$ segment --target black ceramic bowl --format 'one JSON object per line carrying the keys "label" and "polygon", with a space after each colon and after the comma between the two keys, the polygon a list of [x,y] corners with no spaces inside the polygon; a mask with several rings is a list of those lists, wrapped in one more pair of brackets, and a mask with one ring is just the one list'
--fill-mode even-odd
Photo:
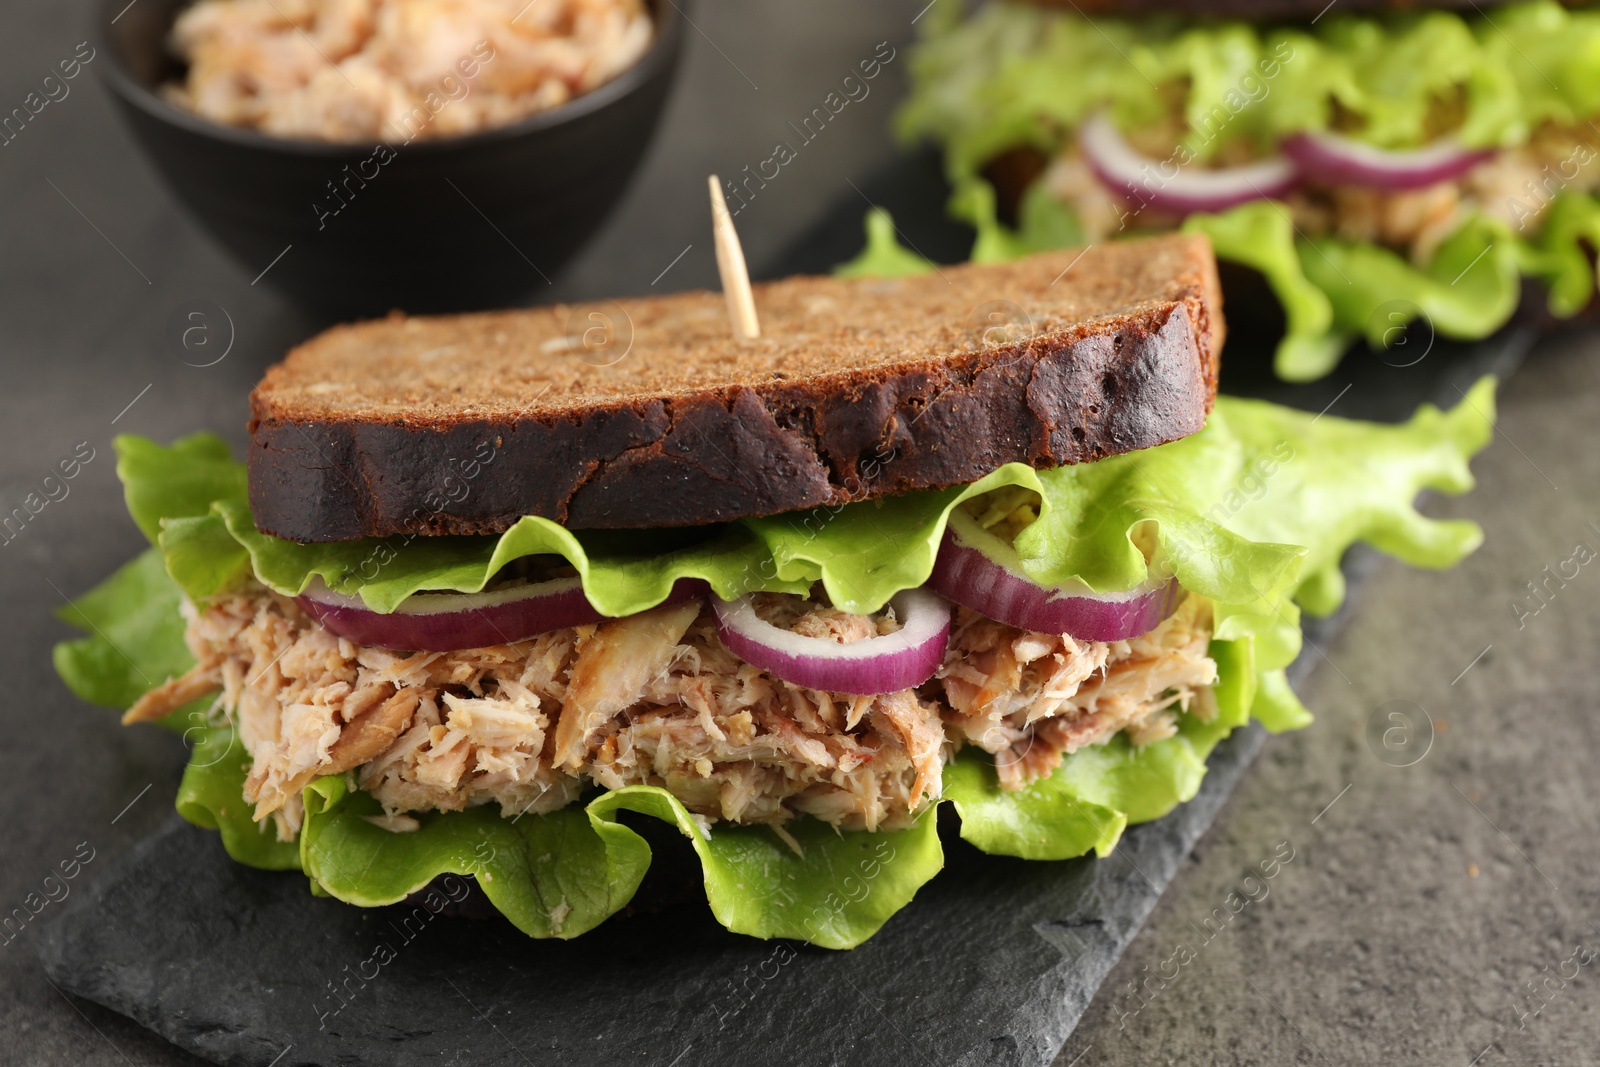
{"label": "black ceramic bowl", "polygon": [[104,0],[97,23],[102,61],[96,63],[141,145],[190,211],[263,285],[270,284],[316,312],[335,318],[381,314],[394,307],[419,313],[511,305],[543,287],[607,217],[636,169],[660,116],[681,50],[683,15],[679,3],[655,3],[656,40],[638,63],[608,83],[557,108],[505,126],[460,136],[399,142],[342,144],[277,138],[205,120],[164,100],[155,89],[180,72],[166,45],[170,26],[188,0]]}

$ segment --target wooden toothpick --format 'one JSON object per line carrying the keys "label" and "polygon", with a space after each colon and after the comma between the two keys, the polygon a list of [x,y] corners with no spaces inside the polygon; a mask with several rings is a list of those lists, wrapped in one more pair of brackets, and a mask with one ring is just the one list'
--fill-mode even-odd
{"label": "wooden toothpick", "polygon": [[708,177],[711,200],[715,249],[720,277],[727,301],[730,319],[735,337],[741,341],[752,340],[761,335],[744,254],[718,178],[714,173]]}

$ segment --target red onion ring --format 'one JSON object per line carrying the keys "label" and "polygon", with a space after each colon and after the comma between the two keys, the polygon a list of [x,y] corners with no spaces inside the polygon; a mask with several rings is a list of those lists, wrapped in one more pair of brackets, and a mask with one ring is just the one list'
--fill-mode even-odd
{"label": "red onion ring", "polygon": [[1444,138],[1420,149],[1401,151],[1388,150],[1323,131],[1307,131],[1294,134],[1282,141],[1282,149],[1299,167],[1305,176],[1320,185],[1356,185],[1391,190],[1419,188],[1456,177],[1493,155],[1493,150],[1467,150],[1452,138]]}
{"label": "red onion ring", "polygon": [[1000,623],[1035,632],[1068,635],[1077,640],[1107,642],[1127,640],[1149,632],[1175,611],[1182,594],[1176,579],[1148,579],[1144,585],[1126,593],[1105,594],[1044,587],[1023,576],[1016,550],[958,509],[952,513],[927,587],[954,601]]}
{"label": "red onion ring", "polygon": [[916,687],[931,678],[944,658],[950,627],[949,604],[923,588],[904,590],[890,600],[903,624],[897,632],[847,643],[793,633],[765,621],[756,613],[751,595],[732,601],[711,598],[723,645],[740,658],[782,680],[809,689],[859,695],[895,692]]}
{"label": "red onion ring", "polygon": [[[367,607],[358,597],[334,593],[318,580],[296,599],[298,604],[332,633],[356,643],[395,650],[444,652],[509,643],[552,630],[606,621],[584,596],[581,579],[574,576],[473,594],[445,593],[418,593],[406,598],[392,613],[379,613]],[[678,603],[707,595],[709,588],[703,580],[685,578],[677,581],[662,604]]]}
{"label": "red onion ring", "polygon": [[1284,195],[1298,184],[1299,174],[1293,161],[1278,155],[1246,165],[1230,168],[1208,168],[1180,165],[1171,159],[1160,161],[1147,158],[1130,145],[1104,111],[1090,116],[1078,129],[1078,146],[1097,179],[1112,192],[1138,204],[1181,215],[1193,213],[1222,211],[1242,203]]}

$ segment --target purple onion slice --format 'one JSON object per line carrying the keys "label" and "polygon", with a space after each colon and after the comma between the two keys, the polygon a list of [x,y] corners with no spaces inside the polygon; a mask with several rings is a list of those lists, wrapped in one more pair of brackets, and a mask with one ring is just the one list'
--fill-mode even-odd
{"label": "purple onion slice", "polygon": [[1123,593],[1097,594],[1083,586],[1048,588],[1025,577],[1016,550],[959,508],[952,512],[928,587],[951,600],[996,621],[1025,630],[1049,634],[1066,634],[1077,640],[1109,642],[1132,639],[1150,631],[1172,614],[1183,596],[1176,579],[1151,577],[1141,586]]}
{"label": "purple onion slice", "polygon": [[1352,140],[1326,131],[1308,131],[1294,134],[1284,140],[1282,148],[1307,177],[1320,185],[1356,185],[1389,190],[1413,189],[1453,179],[1493,155],[1493,150],[1467,150],[1452,138],[1446,138],[1415,150],[1395,151]]}
{"label": "purple onion slice", "polygon": [[[606,621],[584,596],[581,579],[574,576],[539,582],[513,585],[474,594],[422,592],[408,597],[390,614],[370,610],[358,597],[331,592],[319,579],[296,599],[298,604],[332,633],[356,643],[395,650],[444,652],[502,644],[523,640],[551,630]],[[685,578],[677,581],[663,604],[673,604],[705,596],[709,588],[703,580]]]}
{"label": "purple onion slice", "polygon": [[859,695],[879,694],[914,688],[931,678],[944,658],[950,627],[950,607],[945,601],[923,588],[904,590],[890,600],[902,625],[897,632],[846,643],[794,633],[767,622],[756,613],[751,595],[731,602],[712,597],[720,637],[727,648],[740,658],[782,680],[804,688]]}
{"label": "purple onion slice", "polygon": [[1176,156],[1157,161],[1141,154],[1126,140],[1105,112],[1097,112],[1081,125],[1078,132],[1079,149],[1096,177],[1112,193],[1137,204],[1180,215],[1202,212],[1218,212],[1250,201],[1280,197],[1295,188],[1301,177],[1294,161],[1279,155],[1232,168],[1210,168],[1176,162]]}

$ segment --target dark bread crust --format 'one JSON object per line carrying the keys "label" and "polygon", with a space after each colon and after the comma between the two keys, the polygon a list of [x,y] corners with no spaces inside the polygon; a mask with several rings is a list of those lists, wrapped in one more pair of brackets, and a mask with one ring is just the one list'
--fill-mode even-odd
{"label": "dark bread crust", "polygon": [[[1046,6],[1076,9],[1081,13],[1095,17],[1136,19],[1156,15],[1175,15],[1200,19],[1237,19],[1263,24],[1309,24],[1319,20],[1324,13],[1368,16],[1430,10],[1445,10],[1468,14],[1510,3],[1518,0],[1338,0],[1331,8],[1327,0],[1024,0]],[[1582,6],[1587,0],[1565,0],[1568,6]]]}
{"label": "dark bread crust", "polygon": [[[889,282],[804,277],[755,287],[764,340],[741,347],[728,334],[720,294],[693,294],[622,302],[634,325],[633,367],[619,374],[547,354],[574,308],[379,322],[337,328],[295,349],[253,392],[248,489],[260,530],[297,541],[340,541],[372,536],[499,533],[525,515],[542,515],[575,529],[672,527],[711,523],[970,482],[1008,461],[1043,467],[1093,460],[1181,438],[1200,429],[1214,399],[1222,326],[1215,262],[1204,238],[1175,235],[1037,256],[1008,265],[947,267],[938,274]],[[1030,334],[987,345],[967,318],[990,299],[1024,308]],[[462,349],[442,372],[434,366],[441,343]]]}

